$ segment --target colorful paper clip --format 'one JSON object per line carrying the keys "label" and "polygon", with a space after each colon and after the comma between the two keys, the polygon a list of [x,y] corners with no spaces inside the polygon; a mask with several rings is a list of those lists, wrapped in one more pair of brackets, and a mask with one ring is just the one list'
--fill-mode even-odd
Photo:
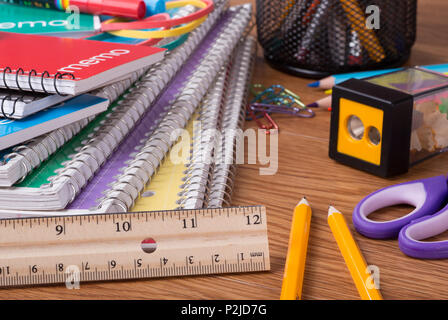
{"label": "colorful paper clip", "polygon": [[261,103],[253,103],[250,105],[250,109],[255,112],[275,113],[279,113],[292,115],[297,117],[310,118],[315,117],[315,112],[308,108],[301,108],[293,107],[282,105],[276,105]]}
{"label": "colorful paper clip", "polygon": [[279,130],[279,126],[277,124],[270,116],[267,112],[262,112],[262,117],[266,118],[267,124],[263,124],[260,120],[260,119],[256,117],[254,111],[250,109],[249,108],[248,112],[255,121],[260,129],[266,130],[265,134],[271,134],[271,130],[273,129],[278,131]]}
{"label": "colorful paper clip", "polygon": [[[314,112],[301,102],[300,97],[296,94],[280,85],[273,85],[267,88],[259,84],[254,84],[251,88],[252,93],[254,96],[246,112],[246,120],[250,121],[255,120],[260,129],[265,129],[267,134],[270,134],[270,130],[279,128],[270,115],[272,113],[278,113],[287,114],[298,117],[311,118],[315,116]],[[264,117],[268,124],[262,124],[260,120],[258,120]]]}

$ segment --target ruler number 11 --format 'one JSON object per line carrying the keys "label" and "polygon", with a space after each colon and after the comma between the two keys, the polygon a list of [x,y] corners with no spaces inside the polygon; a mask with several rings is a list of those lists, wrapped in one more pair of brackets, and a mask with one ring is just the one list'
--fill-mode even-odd
{"label": "ruler number 11", "polygon": [[183,219],[182,221],[183,225],[183,229],[191,228],[195,228],[197,227],[197,223],[195,218],[191,218],[193,219]]}

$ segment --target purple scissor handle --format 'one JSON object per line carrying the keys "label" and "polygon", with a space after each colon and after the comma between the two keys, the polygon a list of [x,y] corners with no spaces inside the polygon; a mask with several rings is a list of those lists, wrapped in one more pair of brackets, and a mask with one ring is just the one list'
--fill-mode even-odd
{"label": "purple scissor handle", "polygon": [[443,208],[443,209],[431,216],[425,216],[419,219],[413,221],[408,225],[401,229],[398,239],[399,246],[402,252],[409,256],[422,259],[439,259],[448,258],[448,241],[441,241],[423,242],[422,240],[442,233],[448,229],[448,205]]}
{"label": "purple scissor handle", "polygon": [[[362,200],[355,208],[353,214],[353,222],[355,227],[358,232],[369,238],[382,239],[397,238],[402,228],[419,218],[428,219],[431,217],[426,217],[434,214],[444,206],[448,197],[448,188],[447,179],[444,175],[425,179],[399,184],[381,189],[371,194]],[[393,220],[382,222],[370,220],[367,216],[377,210],[399,204],[408,204],[416,207],[413,211],[402,217]],[[408,247],[408,240],[412,241],[410,236],[416,237],[421,225],[416,228],[408,226],[412,228],[403,236],[402,244]],[[448,214],[445,214],[445,220],[448,226]],[[431,221],[430,226],[435,225]],[[426,229],[425,223],[422,228]],[[442,209],[441,216],[444,211]]]}

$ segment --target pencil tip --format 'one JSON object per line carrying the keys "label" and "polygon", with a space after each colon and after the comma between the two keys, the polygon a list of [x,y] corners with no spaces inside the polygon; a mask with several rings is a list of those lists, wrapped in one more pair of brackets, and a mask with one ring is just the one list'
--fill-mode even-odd
{"label": "pencil tip", "polygon": [[305,198],[307,197],[303,197],[299,203],[296,205],[298,206],[302,204],[304,204],[308,206],[309,206],[309,203],[307,199]]}
{"label": "pencil tip", "polygon": [[320,83],[320,81],[318,81],[308,84],[308,87],[312,88],[316,88],[319,87]]}
{"label": "pencil tip", "polygon": [[319,106],[318,103],[314,102],[312,103],[307,105],[306,107],[309,108],[317,108]]}
{"label": "pencil tip", "polygon": [[337,209],[330,205],[328,209],[328,216],[330,216],[335,213],[340,213]]}

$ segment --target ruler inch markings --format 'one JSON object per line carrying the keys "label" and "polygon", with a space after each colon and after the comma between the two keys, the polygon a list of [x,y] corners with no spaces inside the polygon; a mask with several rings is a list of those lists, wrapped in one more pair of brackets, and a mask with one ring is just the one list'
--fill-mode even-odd
{"label": "ruler inch markings", "polygon": [[[270,267],[265,208],[260,206],[240,207],[125,213],[35,217],[0,220],[0,226],[4,228],[0,234],[0,254],[3,258],[0,267],[0,287],[10,287],[63,283],[70,277],[66,272],[70,265],[78,266],[80,282],[149,278],[242,272],[267,271]],[[247,224],[243,215],[260,214],[262,224]],[[142,250],[142,241],[148,238],[154,239],[155,250]],[[62,224],[64,232],[60,234],[48,228]],[[188,219],[187,229],[181,219]],[[204,247],[204,237],[210,245]],[[130,223],[129,227],[123,228],[123,223]],[[120,224],[118,230],[115,225],[116,221]],[[7,266],[12,273],[7,274]],[[173,247],[173,241],[178,244]]]}

